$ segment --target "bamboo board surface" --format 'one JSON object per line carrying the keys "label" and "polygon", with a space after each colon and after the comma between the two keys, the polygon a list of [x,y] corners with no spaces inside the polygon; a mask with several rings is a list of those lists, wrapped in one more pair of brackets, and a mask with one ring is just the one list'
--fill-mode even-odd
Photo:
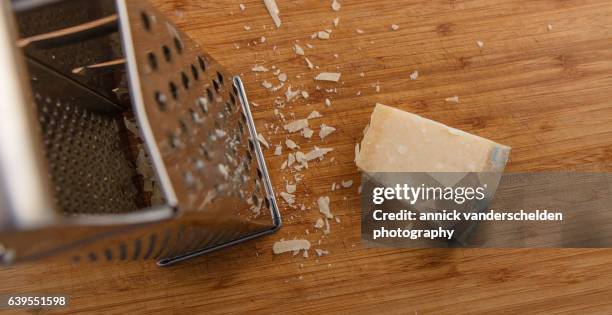
{"label": "bamboo board surface", "polygon": [[[273,113],[274,98],[283,93],[270,93],[260,86],[263,78],[275,83],[272,73],[256,74],[249,70],[256,64],[279,68],[288,75],[293,88],[308,91],[311,98],[294,102],[279,110],[288,118],[304,118],[314,109],[325,116],[314,123],[315,136],[309,142],[299,136],[290,136],[306,151],[315,145],[336,149],[324,161],[311,165],[298,187],[298,202],[313,209],[303,211],[279,202],[285,225],[279,233],[161,270],[153,262],[73,263],[64,256],[0,271],[0,293],[48,292],[70,294],[72,311],[119,313],[142,311],[159,313],[328,312],[385,312],[407,314],[519,312],[580,313],[612,313],[612,250],[566,249],[523,249],[507,250],[481,249],[367,250],[359,247],[359,174],[353,162],[355,143],[360,140],[375,102],[394,106],[513,147],[507,171],[612,171],[612,6],[608,0],[559,1],[477,0],[468,1],[344,0],[340,12],[332,12],[329,0],[277,0],[283,24],[277,31],[261,0],[177,0],[153,1],[231,72],[242,74],[251,101],[260,105],[253,108],[259,130],[272,145],[284,141],[287,136],[282,130],[275,134],[271,125],[281,125]],[[304,238],[316,243],[322,236],[311,227],[319,216],[313,202],[322,195],[330,196],[333,213],[339,216],[341,223],[332,223],[332,231],[317,248],[329,249],[330,255],[316,260],[313,250],[309,259],[271,253],[272,244],[279,239]],[[279,169],[285,158],[272,155],[273,148],[265,152],[277,193],[293,175]],[[312,78],[320,71],[342,72],[340,84],[321,83],[319,92]],[[296,39],[319,70],[310,70],[291,48]],[[317,136],[320,122],[336,127],[337,131],[322,142]],[[331,40],[311,40],[310,34],[328,28],[332,29]],[[330,192],[331,184],[354,179],[353,187]],[[459,104],[447,102],[445,98],[459,96]],[[416,81],[408,77],[415,69],[420,73]],[[339,16],[339,27],[333,28],[332,19]],[[325,97],[331,99],[332,107],[324,106]],[[337,93],[327,93],[324,89],[337,87]],[[245,3],[246,10],[240,11],[239,3]],[[401,27],[393,32],[390,24]]]}

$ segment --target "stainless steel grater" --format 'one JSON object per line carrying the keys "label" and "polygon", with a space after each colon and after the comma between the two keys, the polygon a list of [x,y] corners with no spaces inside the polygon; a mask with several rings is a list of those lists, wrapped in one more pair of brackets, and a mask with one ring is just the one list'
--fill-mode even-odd
{"label": "stainless steel grater", "polygon": [[0,259],[6,263],[30,260],[58,252],[68,252],[76,260],[111,260],[156,259],[159,265],[167,265],[275,231],[282,224],[243,85],[239,77],[230,74],[199,46],[145,0],[14,0],[1,4],[0,64],[7,81],[0,88]]}

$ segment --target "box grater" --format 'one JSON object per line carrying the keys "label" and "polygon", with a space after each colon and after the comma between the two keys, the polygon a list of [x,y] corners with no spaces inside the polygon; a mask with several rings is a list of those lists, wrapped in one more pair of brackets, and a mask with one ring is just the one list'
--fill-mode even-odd
{"label": "box grater", "polygon": [[276,231],[281,221],[244,88],[239,77],[231,75],[197,44],[145,0],[15,0],[1,4],[0,64],[7,81],[0,86],[0,260],[6,263],[31,260],[59,252],[68,253],[74,260],[89,261],[155,259],[159,265],[167,265]]}

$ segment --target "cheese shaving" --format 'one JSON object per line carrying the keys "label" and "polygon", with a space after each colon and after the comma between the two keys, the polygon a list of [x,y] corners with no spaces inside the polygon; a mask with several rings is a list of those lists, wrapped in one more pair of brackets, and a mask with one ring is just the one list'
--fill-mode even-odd
{"label": "cheese shaving", "polygon": [[273,249],[274,254],[278,254],[288,252],[292,252],[296,251],[305,250],[305,251],[309,250],[311,245],[308,240],[288,240],[284,241],[274,242]]}
{"label": "cheese shaving", "polygon": [[314,111],[312,112],[311,112],[307,118],[308,119],[313,119],[323,117],[318,111]]}
{"label": "cheese shaving", "polygon": [[314,149],[309,152],[305,155],[305,157],[307,161],[311,161],[313,160],[318,159],[322,160],[325,155],[334,150],[331,148],[319,148],[315,146]]}
{"label": "cheese shaving", "polygon": [[279,16],[280,12],[275,1],[276,0],[264,0],[264,3],[277,28],[280,28],[281,24],[281,20]]}
{"label": "cheese shaving", "polygon": [[269,144],[268,143],[264,137],[260,132],[257,136],[258,141],[268,149],[269,148]]}
{"label": "cheese shaving", "polygon": [[446,102],[455,103],[459,103],[459,97],[457,96],[451,96],[453,97],[449,97],[445,99]]}
{"label": "cheese shaving", "polygon": [[283,128],[289,132],[292,133],[299,131],[309,126],[308,121],[307,119],[300,119],[284,125]]}
{"label": "cheese shaving", "polygon": [[327,81],[338,82],[341,76],[341,73],[324,72],[320,72],[315,78],[315,80],[320,81]]}
{"label": "cheese shaving", "polygon": [[294,45],[294,50],[297,55],[304,56],[305,54],[303,49],[297,44]]}
{"label": "cheese shaving", "polygon": [[287,147],[288,148],[293,150],[298,149],[299,149],[299,147],[293,140],[289,139],[288,138],[285,142],[285,143]]}
{"label": "cheese shaving", "polygon": [[253,73],[254,72],[267,72],[270,70],[264,66],[256,65],[252,68]]}
{"label": "cheese shaving", "polygon": [[286,188],[287,193],[291,194],[295,193],[296,189],[296,185],[292,185],[288,184],[287,183]]}
{"label": "cheese shaving", "polygon": [[327,197],[319,197],[318,201],[317,199],[317,204],[319,207],[319,212],[321,212],[321,214],[325,215],[325,217],[329,219],[333,219],[335,217],[334,216],[329,208],[329,197],[325,196]]}
{"label": "cheese shaving", "polygon": [[284,199],[286,203],[290,205],[294,203],[295,203],[295,195],[288,193],[284,192],[280,192],[280,196]]}
{"label": "cheese shaving", "polygon": [[322,124],[321,127],[319,134],[320,138],[323,139],[328,136],[335,131],[336,131],[336,128],[329,126],[325,124]]}

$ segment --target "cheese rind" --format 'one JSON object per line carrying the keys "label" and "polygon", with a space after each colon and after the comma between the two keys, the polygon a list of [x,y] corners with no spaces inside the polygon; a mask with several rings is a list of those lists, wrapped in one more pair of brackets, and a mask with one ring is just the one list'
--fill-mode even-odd
{"label": "cheese rind", "polygon": [[356,161],[357,167],[366,172],[496,172],[503,171],[509,155],[511,148],[492,141],[442,124],[411,113],[380,104],[376,104],[369,127],[364,136]]}

